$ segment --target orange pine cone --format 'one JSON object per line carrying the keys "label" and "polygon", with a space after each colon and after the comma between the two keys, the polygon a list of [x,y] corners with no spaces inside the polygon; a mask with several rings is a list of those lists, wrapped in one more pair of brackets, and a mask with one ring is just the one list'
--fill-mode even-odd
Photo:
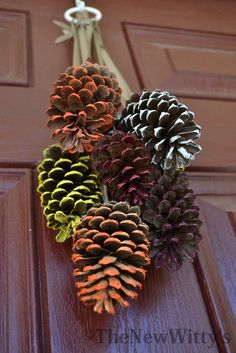
{"label": "orange pine cone", "polygon": [[136,290],[141,288],[146,275],[146,267],[150,264],[150,260],[148,256],[149,247],[149,243],[147,239],[148,226],[139,218],[139,207],[135,206],[130,206],[128,202],[118,202],[112,201],[108,203],[95,205],[81,220],[76,228],[72,259],[76,267],[73,274],[76,278],[76,286],[78,290],[78,295],[81,301],[87,305],[92,305],[95,312],[100,313],[104,310],[111,314],[115,313],[114,303],[118,302],[123,308],[129,305],[127,298],[135,299],[138,295]]}
{"label": "orange pine cone", "polygon": [[58,80],[55,84],[54,92],[50,95],[50,101],[51,105],[47,111],[49,118],[47,125],[54,130],[52,136],[60,141],[62,148],[72,153],[77,152],[92,153],[94,143],[101,139],[104,133],[111,129],[117,109],[120,105],[121,93],[121,89],[115,76],[107,67],[101,66],[88,61],[80,66],[70,67],[65,71],[67,72],[60,75]]}

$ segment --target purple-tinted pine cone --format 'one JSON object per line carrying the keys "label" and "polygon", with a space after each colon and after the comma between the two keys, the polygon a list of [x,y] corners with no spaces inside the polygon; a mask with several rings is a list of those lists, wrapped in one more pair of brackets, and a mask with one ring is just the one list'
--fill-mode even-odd
{"label": "purple-tinted pine cone", "polygon": [[121,131],[115,131],[112,135],[103,137],[97,144],[92,155],[92,161],[99,180],[101,183],[107,185],[109,196],[112,200],[121,201],[127,201],[133,205],[142,205],[149,196],[150,190],[154,183],[154,176],[153,169],[151,165],[149,152],[145,151],[143,142],[137,138],[134,134],[127,134]]}
{"label": "purple-tinted pine cone", "polygon": [[142,214],[142,219],[148,224],[150,229],[148,238],[151,244],[150,257],[154,258],[154,261],[157,268],[167,266],[169,270],[176,270],[180,268],[184,260],[188,260],[192,261],[198,249],[198,244],[201,238],[199,231],[201,223],[199,219],[199,208],[194,203],[196,196],[190,188],[185,174],[173,171],[174,172],[166,172],[162,175],[158,174],[156,183],[151,190],[150,199],[146,202],[144,210]]}

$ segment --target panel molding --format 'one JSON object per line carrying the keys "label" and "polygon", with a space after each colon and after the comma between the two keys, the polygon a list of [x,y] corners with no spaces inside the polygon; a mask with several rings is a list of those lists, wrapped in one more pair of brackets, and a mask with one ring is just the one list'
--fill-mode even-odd
{"label": "panel molding", "polygon": [[[236,36],[232,34],[225,34],[184,29],[123,22],[123,28],[127,43],[134,65],[141,88],[155,88],[167,89],[179,96],[193,98],[225,100],[235,100],[236,96],[236,66],[235,62],[236,52]],[[153,87],[153,77],[155,77],[156,86]]]}
{"label": "panel molding", "polygon": [[[236,244],[235,239],[236,199],[236,173],[189,173],[190,185],[198,195],[197,199],[203,223],[201,230],[203,238],[200,244],[200,250],[195,265],[195,269],[196,273],[206,306],[215,334],[220,352],[234,353],[236,345],[236,339],[234,333],[234,328],[236,324],[235,295],[236,291],[235,274],[236,270],[235,265]],[[218,331],[230,334],[230,343],[225,343]]]}
{"label": "panel molding", "polygon": [[0,56],[0,85],[23,86],[29,86],[31,78],[30,76],[31,72],[30,68],[31,62],[31,43],[29,23],[29,12],[16,10],[0,9],[0,47],[3,55]]}
{"label": "panel molding", "polygon": [[0,310],[1,314],[0,325],[0,342],[1,352],[8,353],[39,353],[39,344],[38,338],[39,330],[39,304],[37,298],[37,281],[34,242],[35,235],[32,220],[32,203],[31,199],[32,195],[31,171],[24,169],[0,169],[0,216],[1,220],[0,229],[0,236],[1,240],[0,255],[1,266],[0,269],[1,282],[0,299]]}

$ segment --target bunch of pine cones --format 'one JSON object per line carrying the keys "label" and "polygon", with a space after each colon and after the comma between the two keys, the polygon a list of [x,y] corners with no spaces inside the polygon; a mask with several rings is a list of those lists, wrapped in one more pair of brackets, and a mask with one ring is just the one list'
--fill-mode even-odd
{"label": "bunch of pine cones", "polygon": [[132,94],[123,111],[119,112],[122,91],[114,74],[106,67],[88,61],[82,65],[68,68],[55,83],[48,111],[48,127],[53,128],[52,137],[57,139],[59,143],[51,146],[44,151],[44,158],[38,166],[38,190],[48,227],[58,230],[56,240],[62,242],[73,237],[72,260],[75,266],[76,287],[81,301],[87,305],[91,305],[97,313],[107,312],[114,313],[116,302],[126,308],[129,304],[128,299],[136,298],[145,278],[148,266],[152,257],[157,268],[166,266],[169,270],[175,270],[180,268],[184,260],[192,261],[196,253],[201,236],[199,230],[201,223],[199,219],[199,209],[195,204],[195,195],[188,185],[187,176],[182,172],[202,148],[195,142],[200,136],[201,129],[195,122],[193,113],[169,93],[158,90]]}

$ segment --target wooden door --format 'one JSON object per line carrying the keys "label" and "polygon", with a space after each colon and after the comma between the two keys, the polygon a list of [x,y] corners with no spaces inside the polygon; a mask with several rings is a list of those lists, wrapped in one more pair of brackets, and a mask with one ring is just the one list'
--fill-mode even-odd
{"label": "wooden door", "polygon": [[52,232],[46,228],[36,191],[36,177],[35,166],[42,157],[42,149],[50,144],[49,132],[45,127],[45,113],[52,84],[57,77],[71,62],[71,42],[56,46],[53,41],[61,33],[51,20],[62,20],[64,11],[75,4],[68,0],[35,1],[29,0],[13,1],[0,0],[0,95],[1,99],[0,120],[0,213],[1,217],[0,240],[1,287],[0,294],[0,351],[4,353],[40,353],[129,352],[176,353],[235,352],[236,344],[234,334],[235,316],[235,286],[236,178],[236,122],[235,118],[236,104],[236,2],[229,0],[167,1],[153,0],[140,1],[90,0],[87,5],[98,7],[103,13],[101,27],[107,49],[133,89],[154,88],[169,89],[196,113],[196,119],[203,129],[202,144],[203,150],[189,170],[191,185],[197,193],[203,222],[202,230],[203,238],[199,255],[194,264],[186,264],[176,273],[151,269],[139,299],[127,309],[119,309],[115,316],[97,315],[90,309],[78,304],[71,274],[72,270],[70,242],[62,245],[56,243]]}

